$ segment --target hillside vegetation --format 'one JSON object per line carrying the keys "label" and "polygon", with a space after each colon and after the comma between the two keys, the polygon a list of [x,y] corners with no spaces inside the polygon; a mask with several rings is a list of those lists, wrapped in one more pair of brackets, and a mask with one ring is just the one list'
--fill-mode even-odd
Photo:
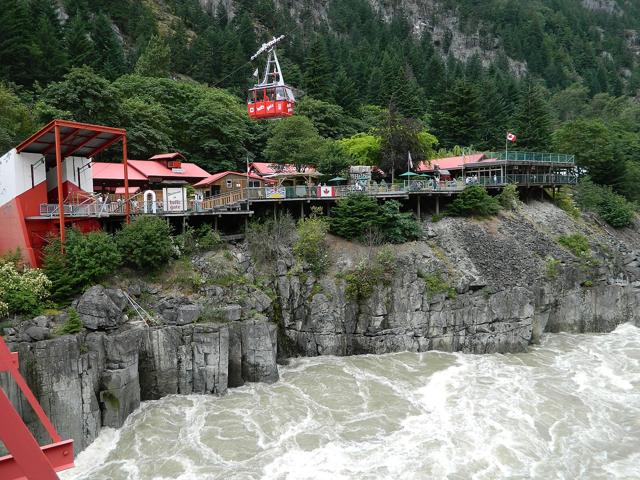
{"label": "hillside vegetation", "polygon": [[[515,149],[573,152],[592,179],[633,200],[638,200],[640,108],[634,97],[640,84],[638,63],[640,7],[631,1],[530,0],[410,0],[398,2],[351,0],[275,2],[271,0],[225,2],[189,0],[144,1],[126,0],[3,0],[0,12],[0,150],[6,151],[53,117],[121,126],[128,130],[132,158],[145,158],[160,151],[179,150],[210,171],[243,167],[246,159],[318,164],[323,172],[335,176],[351,164],[377,164],[387,171],[406,168],[407,150],[418,160],[473,150],[503,149],[507,130],[519,135]],[[286,81],[301,90],[295,118],[273,124],[249,122],[242,101],[258,62],[247,61],[262,42],[276,34],[287,35],[280,52]]]}

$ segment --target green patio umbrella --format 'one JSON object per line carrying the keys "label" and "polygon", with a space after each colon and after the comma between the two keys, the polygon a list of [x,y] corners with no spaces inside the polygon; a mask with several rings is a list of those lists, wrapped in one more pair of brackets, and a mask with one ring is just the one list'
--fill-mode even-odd
{"label": "green patio umbrella", "polygon": [[413,172],[406,172],[398,176],[401,177],[406,177],[417,176],[419,175]]}
{"label": "green patio umbrella", "polygon": [[431,178],[431,175],[424,173],[418,175],[421,177],[426,178]]}
{"label": "green patio umbrella", "polygon": [[335,177],[327,181],[330,182],[336,182],[345,181],[348,179],[339,176],[337,177]]}

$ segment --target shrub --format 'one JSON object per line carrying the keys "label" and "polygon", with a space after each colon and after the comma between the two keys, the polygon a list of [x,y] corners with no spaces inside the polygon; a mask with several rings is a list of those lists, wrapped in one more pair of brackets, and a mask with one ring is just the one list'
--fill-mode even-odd
{"label": "shrub", "polygon": [[281,252],[290,247],[294,243],[295,222],[289,213],[281,215],[275,219],[267,219],[252,221],[248,226],[245,236],[249,249],[254,260],[259,264],[265,265],[277,260]]}
{"label": "shrub", "polygon": [[52,296],[55,301],[64,302],[80,291],[84,287],[96,282],[116,271],[121,262],[120,254],[112,236],[106,233],[99,231],[84,234],[75,229],[71,229],[66,232],[64,255],[60,252],[60,238],[51,238],[44,250],[44,269],[52,283]]}
{"label": "shrub", "polygon": [[298,238],[293,247],[293,251],[297,258],[308,263],[315,276],[319,276],[326,272],[329,265],[329,257],[326,242],[326,236],[328,229],[328,224],[326,219],[314,216],[300,221],[297,226]]}
{"label": "shrub", "polygon": [[363,195],[351,195],[338,201],[336,206],[332,210],[331,229],[333,233],[349,240],[357,239],[362,241],[371,231],[380,231],[383,241],[394,243],[401,243],[420,238],[422,234],[422,229],[411,213],[400,213],[400,203],[394,200],[388,201],[380,205],[374,198]]}
{"label": "shrub", "polygon": [[85,328],[76,310],[74,309],[69,309],[67,318],[65,322],[56,332],[61,335],[70,334],[75,334],[80,332]]}
{"label": "shrub", "polygon": [[369,298],[373,293],[376,286],[380,284],[387,285],[391,282],[395,269],[395,257],[390,249],[386,248],[378,252],[374,259],[370,260],[363,260],[358,263],[354,269],[344,272],[342,276],[346,283],[345,290],[345,294],[347,299],[359,301]]}
{"label": "shrub", "polygon": [[556,279],[559,273],[559,269],[560,261],[552,257],[548,257],[545,262],[545,274],[548,279]]}
{"label": "shrub", "polygon": [[154,216],[142,216],[132,222],[116,234],[116,241],[123,260],[126,264],[130,264],[139,269],[154,270],[167,263],[172,255],[171,227],[162,219]]}
{"label": "shrub", "polygon": [[587,239],[584,235],[577,233],[573,234],[560,236],[558,239],[559,243],[564,246],[572,252],[575,256],[582,257],[588,255],[590,251],[590,247]]}
{"label": "shrub", "polygon": [[211,225],[207,224],[203,224],[197,229],[195,233],[197,245],[197,248],[202,251],[209,251],[214,250],[218,248],[222,245],[223,241],[220,235],[217,231],[213,229]]}
{"label": "shrub", "polygon": [[39,314],[42,310],[44,306],[44,302],[49,298],[51,283],[42,270],[29,268],[19,271],[13,263],[5,263],[0,266],[0,317],[6,316],[10,314],[20,314],[32,316]]}
{"label": "shrub", "polygon": [[554,199],[554,203],[572,217],[577,219],[580,215],[580,211],[577,207],[569,188],[563,185],[556,193]]}
{"label": "shrub", "polygon": [[519,196],[516,184],[507,184],[503,189],[501,193],[497,196],[497,200],[503,208],[510,210],[514,210],[517,205],[519,200]]}
{"label": "shrub", "polygon": [[580,182],[576,188],[576,200],[582,209],[596,213],[606,222],[614,228],[623,228],[631,224],[635,215],[635,210],[633,204],[620,195],[616,194],[609,186],[603,186],[595,184],[589,179],[585,178]]}
{"label": "shrub", "polygon": [[490,196],[485,188],[479,185],[473,185],[466,187],[456,199],[452,203],[447,210],[447,215],[458,216],[470,216],[487,217],[496,215],[500,209],[500,205],[497,199]]}
{"label": "shrub", "polygon": [[425,291],[429,297],[441,293],[446,293],[449,297],[454,298],[456,297],[456,291],[443,277],[441,272],[435,272],[427,274],[418,271],[418,276],[424,280],[425,284]]}
{"label": "shrub", "polygon": [[195,233],[193,228],[187,225],[185,229],[182,233],[173,237],[173,245],[175,249],[175,252],[178,257],[185,255],[190,255],[195,252],[197,247]]}

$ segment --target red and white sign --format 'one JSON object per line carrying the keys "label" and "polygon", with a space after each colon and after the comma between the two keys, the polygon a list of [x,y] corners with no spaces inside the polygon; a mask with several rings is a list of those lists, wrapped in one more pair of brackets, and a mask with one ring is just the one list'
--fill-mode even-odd
{"label": "red and white sign", "polygon": [[318,187],[318,197],[325,198],[331,197],[335,197],[335,187],[331,186],[322,186]]}
{"label": "red and white sign", "polygon": [[513,133],[508,132],[507,135],[506,139],[511,142],[515,142],[517,140],[517,136]]}

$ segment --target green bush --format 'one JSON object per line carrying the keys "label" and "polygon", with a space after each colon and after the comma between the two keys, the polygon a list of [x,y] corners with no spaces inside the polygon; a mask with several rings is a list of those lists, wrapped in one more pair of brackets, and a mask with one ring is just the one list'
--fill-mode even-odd
{"label": "green bush", "polygon": [[500,204],[496,198],[490,196],[485,188],[479,185],[472,185],[465,188],[452,203],[446,211],[447,214],[453,216],[462,216],[466,217],[470,216],[485,217],[495,216],[500,210]]}
{"label": "green bush", "polygon": [[64,324],[55,332],[61,335],[70,334],[75,334],[80,332],[85,328],[76,310],[74,309],[69,309],[67,318]]}
{"label": "green bush", "polygon": [[635,214],[635,210],[633,204],[620,195],[616,194],[609,186],[603,186],[595,184],[589,179],[585,178],[577,185],[575,198],[580,207],[584,210],[596,213],[606,222],[614,228],[623,228],[629,226],[633,221]]}
{"label": "green bush", "polygon": [[202,251],[209,251],[214,250],[220,247],[224,243],[218,231],[214,230],[211,225],[207,224],[203,224],[196,230],[195,235],[197,244],[197,248]]}
{"label": "green bush", "polygon": [[382,236],[382,241],[393,243],[402,243],[420,238],[422,234],[422,229],[411,213],[400,213],[400,203],[394,200],[388,201],[380,205],[375,198],[363,195],[351,195],[338,201],[336,205],[332,210],[331,227],[331,232],[349,240],[363,240],[371,231],[378,231]]}
{"label": "green bush", "polygon": [[457,292],[443,277],[441,272],[435,272],[427,274],[418,271],[418,276],[424,280],[425,284],[425,291],[429,297],[441,293],[446,293],[449,297],[454,298],[457,296]]}
{"label": "green bush", "polygon": [[389,285],[391,281],[396,268],[395,257],[391,249],[385,248],[378,252],[376,256],[371,260],[364,260],[358,263],[356,267],[341,274],[346,283],[345,290],[346,299],[360,301],[369,298],[373,293],[376,286],[380,284]]}
{"label": "green bush", "polygon": [[44,250],[44,269],[52,284],[52,298],[59,302],[64,302],[80,291],[85,287],[97,282],[116,271],[121,262],[120,254],[112,236],[106,233],[99,231],[84,234],[75,229],[71,229],[66,232],[64,255],[61,251],[59,238],[50,239]]}
{"label": "green bush", "polygon": [[506,209],[511,210],[515,209],[517,205],[519,200],[519,196],[516,184],[509,184],[504,187],[502,191],[497,197],[497,199],[501,206]]}
{"label": "green bush", "polygon": [[582,257],[588,255],[590,251],[590,247],[587,239],[584,235],[577,233],[573,234],[560,236],[558,239],[559,243],[564,246],[572,252],[575,256]]}
{"label": "green bush", "polygon": [[285,250],[291,246],[294,242],[295,222],[289,213],[281,215],[275,219],[267,219],[257,220],[250,222],[246,230],[245,237],[253,259],[259,264],[264,265],[271,264],[277,260],[281,251]]}
{"label": "green bush", "polygon": [[297,228],[298,238],[293,247],[293,251],[297,258],[308,263],[315,276],[319,276],[325,273],[329,265],[329,257],[326,242],[326,236],[328,229],[328,223],[324,218],[314,216],[301,220],[298,224]]}
{"label": "green bush", "polygon": [[154,270],[166,264],[171,257],[173,252],[171,236],[171,228],[163,219],[152,216],[141,216],[126,226],[116,234],[116,240],[119,250],[124,262],[141,270]]}
{"label": "green bush", "polygon": [[10,314],[19,314],[31,316],[38,315],[45,306],[45,303],[50,295],[51,282],[41,270],[26,268],[23,270],[18,270],[14,263],[8,262],[0,265],[0,318],[5,317]]}
{"label": "green bush", "polygon": [[552,257],[548,257],[545,261],[545,274],[548,279],[552,280],[558,277],[559,271],[560,261]]}
{"label": "green bush", "polygon": [[563,210],[573,218],[577,218],[580,216],[580,212],[575,203],[571,190],[567,186],[563,186],[555,193],[554,202],[557,206]]}

